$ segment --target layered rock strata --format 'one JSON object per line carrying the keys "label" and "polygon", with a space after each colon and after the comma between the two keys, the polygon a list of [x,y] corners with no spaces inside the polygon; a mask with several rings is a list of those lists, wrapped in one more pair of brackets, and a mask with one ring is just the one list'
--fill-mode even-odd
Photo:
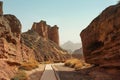
{"label": "layered rock strata", "polygon": [[116,4],[118,5],[114,5],[107,8],[97,17],[93,20],[87,28],[82,31],[80,35],[81,35],[82,42],[83,46],[83,50],[85,58],[85,60],[89,63],[98,65],[102,66],[111,67],[120,67],[120,3]]}
{"label": "layered rock strata", "polygon": [[58,29],[60,29],[56,26],[58,25],[56,25],[52,27],[51,26],[46,24],[46,21],[41,20],[40,22],[36,23],[34,21],[32,28],[32,30],[36,31],[39,35],[43,37],[44,40],[48,40],[49,39],[53,41],[54,42],[59,45],[59,34]]}
{"label": "layered rock strata", "polygon": [[31,59],[35,59],[33,52],[34,51],[25,45],[24,44],[21,38],[21,27],[22,27],[20,22],[14,15],[6,14],[8,15],[3,15],[2,8],[2,2],[0,2],[0,80],[8,80],[12,77],[13,77],[16,71],[17,71],[17,67],[21,65],[20,64],[24,61],[29,61]]}
{"label": "layered rock strata", "polygon": [[44,40],[44,38],[43,37],[38,34],[40,33],[35,32],[37,31],[31,30],[26,31],[28,32],[22,33],[22,37],[25,43],[25,45],[27,45],[29,47],[34,50],[36,59],[40,62],[48,61],[53,62],[58,62],[63,61],[70,57],[68,53],[66,53],[68,52],[62,49],[55,43],[51,40],[47,39],[49,40]]}

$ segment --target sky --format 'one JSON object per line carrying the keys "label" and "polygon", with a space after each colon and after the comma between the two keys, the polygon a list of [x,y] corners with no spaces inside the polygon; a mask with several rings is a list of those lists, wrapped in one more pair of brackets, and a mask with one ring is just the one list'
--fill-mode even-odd
{"label": "sky", "polygon": [[22,26],[22,32],[24,32],[28,30],[29,29],[31,29],[33,22],[38,22],[42,20],[46,21],[47,23],[48,24],[52,26],[55,25],[57,25],[59,28],[60,44],[62,44],[68,41],[71,41],[75,43],[81,43],[80,36],[80,32],[89,25],[92,20],[96,17],[107,7],[111,5],[117,4],[118,0],[0,0],[4,2],[3,3],[4,14],[12,14],[16,16],[21,22]]}

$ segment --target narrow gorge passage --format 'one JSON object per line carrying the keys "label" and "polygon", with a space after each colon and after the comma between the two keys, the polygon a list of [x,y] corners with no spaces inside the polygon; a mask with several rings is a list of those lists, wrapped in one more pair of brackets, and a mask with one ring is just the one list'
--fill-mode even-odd
{"label": "narrow gorge passage", "polygon": [[51,64],[47,64],[45,68],[45,72],[44,70],[42,77],[41,78],[41,80],[57,80],[57,79],[54,72],[53,67],[52,69]]}

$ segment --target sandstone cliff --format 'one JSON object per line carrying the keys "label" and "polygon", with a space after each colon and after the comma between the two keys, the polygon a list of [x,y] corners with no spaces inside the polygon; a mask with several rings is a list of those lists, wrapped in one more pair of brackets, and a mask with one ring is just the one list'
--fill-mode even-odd
{"label": "sandstone cliff", "polygon": [[28,60],[33,58],[34,59],[35,59],[33,53],[31,49],[24,45],[23,41],[21,39],[21,24],[19,20],[13,15],[3,15],[2,8],[2,2],[0,2],[0,80],[5,80],[11,78],[13,75],[14,77],[15,72],[17,71],[16,68],[19,64],[20,66],[20,63],[24,61],[28,61]]}
{"label": "sandstone cliff", "polygon": [[22,37],[25,43],[25,45],[26,45],[35,51],[35,55],[36,59],[40,62],[45,61],[51,61],[55,62],[59,61],[63,61],[69,57],[68,53],[66,51],[62,49],[55,43],[51,40],[47,39],[49,40],[45,40],[44,37],[40,36],[39,33],[35,32],[37,31],[31,30],[26,31],[28,32],[22,33]]}
{"label": "sandstone cliff", "polygon": [[83,50],[85,58],[88,63],[101,65],[108,66],[120,67],[120,40],[119,42],[120,38],[120,4],[116,4],[118,5],[114,5],[109,7],[102,12],[99,16],[94,19],[88,27],[81,32],[81,36],[83,45]]}
{"label": "sandstone cliff", "polygon": [[53,41],[54,42],[59,45],[59,36],[58,32],[59,34],[58,29],[57,25],[56,25],[52,27],[49,25],[47,25],[45,21],[42,20],[38,23],[33,23],[32,30],[36,31],[39,35],[43,37],[44,40],[48,40],[49,39]]}
{"label": "sandstone cliff", "polygon": [[84,55],[86,62],[91,63],[89,64],[94,64],[94,67],[90,68],[88,72],[87,71],[88,75],[93,79],[91,80],[120,80],[120,47],[120,3],[116,5],[113,5],[107,8],[97,17],[89,24],[87,28],[82,31],[80,35],[82,40],[83,50]]}
{"label": "sandstone cliff", "polygon": [[82,31],[80,35],[82,40],[83,50],[84,55],[85,59],[86,62],[94,65],[94,67],[90,68],[88,72],[87,71],[88,75],[93,79],[91,80],[120,80],[120,47],[120,4],[116,4],[118,5],[113,5],[107,8],[97,17],[89,24],[87,28]]}

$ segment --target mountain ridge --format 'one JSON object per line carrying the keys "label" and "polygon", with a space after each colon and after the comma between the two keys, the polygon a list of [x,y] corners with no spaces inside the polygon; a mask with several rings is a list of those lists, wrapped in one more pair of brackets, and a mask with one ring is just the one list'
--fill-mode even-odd
{"label": "mountain ridge", "polygon": [[69,41],[65,42],[65,43],[61,45],[61,49],[62,48],[66,50],[71,53],[75,51],[76,49],[80,49],[82,47],[81,43],[73,43],[72,41]]}

